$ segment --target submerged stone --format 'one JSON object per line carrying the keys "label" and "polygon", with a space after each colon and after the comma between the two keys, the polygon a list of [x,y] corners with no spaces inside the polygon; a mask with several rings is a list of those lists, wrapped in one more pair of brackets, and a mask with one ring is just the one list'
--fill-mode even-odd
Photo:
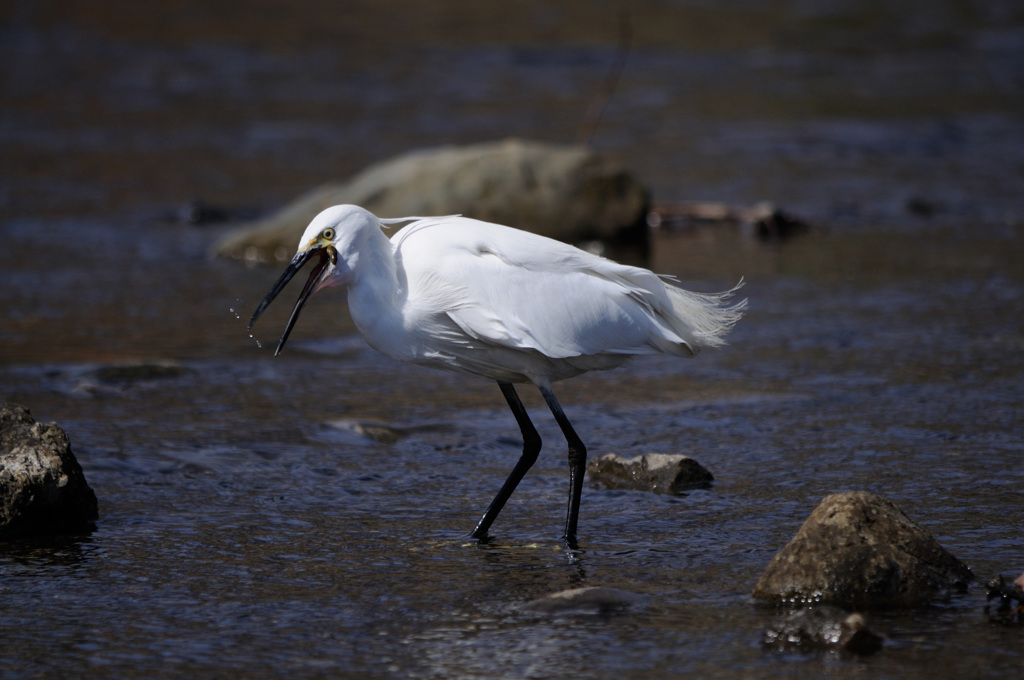
{"label": "submerged stone", "polygon": [[0,538],[68,533],[90,529],[98,514],[97,499],[72,451],[66,433],[54,423],[42,424],[35,421],[27,408],[16,404],[0,403]]}
{"label": "submerged stone", "polygon": [[809,651],[818,649],[843,650],[858,654],[870,654],[880,649],[884,641],[884,637],[870,629],[864,616],[858,613],[851,613],[841,608],[825,604],[819,604],[792,613],[775,621],[765,630],[762,641],[765,646],[780,651],[796,650]]}
{"label": "submerged stone", "polygon": [[986,585],[986,598],[988,602],[985,607],[985,611],[993,622],[1009,624],[1024,624],[1024,573],[1011,582],[1002,574],[990,580]]}
{"label": "submerged stone", "polygon": [[518,139],[459,147],[451,146],[414,151],[370,166],[346,182],[326,184],[311,191],[270,216],[226,236],[215,247],[218,255],[255,261],[290,260],[306,225],[323,209],[338,204],[358,204],[380,217],[461,215],[523,229],[571,243],[595,240],[646,247],[648,192],[629,172],[605,157],[583,146],[554,145]]}
{"label": "submerged stone", "polygon": [[636,608],[646,606],[647,600],[643,596],[619,589],[606,587],[585,587],[560,591],[524,604],[520,609],[527,612],[542,614],[559,615],[569,614],[574,615],[605,615],[624,612]]}
{"label": "submerged stone", "polygon": [[359,439],[388,445],[393,444],[409,436],[421,433],[444,431],[448,426],[441,424],[422,425],[412,426],[396,426],[374,421],[364,421],[348,419],[339,419],[326,422],[325,426],[334,432],[348,434]]}
{"label": "submerged stone", "polygon": [[812,224],[769,203],[761,203],[751,206],[740,206],[716,202],[655,203],[645,219],[649,226],[677,232],[701,232],[709,228],[733,228],[745,235],[763,241],[782,242],[815,230]]}
{"label": "submerged stone", "polygon": [[695,488],[707,488],[714,479],[711,473],[696,461],[682,454],[647,454],[629,459],[622,458],[616,454],[607,454],[589,461],[587,471],[591,480],[608,488],[638,490],[660,493],[676,493]]}
{"label": "submerged stone", "polygon": [[754,588],[754,598],[784,603],[806,603],[827,602],[853,607],[887,607],[920,605],[951,592],[964,592],[974,577],[968,567],[941,547],[930,534],[907,517],[894,503],[874,494],[862,491],[830,495],[813,511],[794,537],[771,561]]}
{"label": "submerged stone", "polygon": [[105,366],[92,371],[89,375],[99,381],[108,384],[130,383],[179,377],[189,372],[186,368],[171,362],[154,362],[149,363],[131,363]]}

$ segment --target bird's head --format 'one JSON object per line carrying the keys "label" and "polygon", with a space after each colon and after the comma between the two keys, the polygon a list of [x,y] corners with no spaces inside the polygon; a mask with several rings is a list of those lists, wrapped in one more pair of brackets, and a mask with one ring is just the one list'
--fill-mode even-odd
{"label": "bird's head", "polygon": [[359,256],[359,243],[368,229],[379,232],[379,222],[370,212],[356,206],[342,205],[326,209],[314,218],[301,237],[297,252],[278,280],[253,314],[248,327],[250,331],[259,317],[290,281],[310,260],[315,262],[308,279],[298,298],[274,354],[280,353],[303,307],[314,292],[324,288],[348,283],[352,269]]}

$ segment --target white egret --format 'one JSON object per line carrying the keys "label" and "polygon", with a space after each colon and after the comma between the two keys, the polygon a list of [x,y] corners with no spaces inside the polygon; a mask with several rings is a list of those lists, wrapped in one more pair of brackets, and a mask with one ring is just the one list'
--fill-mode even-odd
{"label": "white egret", "polygon": [[[741,317],[745,302],[726,304],[735,289],[717,294],[694,293],[645,269],[619,264],[563,243],[528,232],[458,216],[381,219],[358,206],[342,205],[328,208],[316,216],[302,235],[296,255],[252,316],[249,329],[290,280],[310,260],[316,261],[293,309],[274,355],[281,351],[305,303],[318,289],[347,285],[349,311],[358,329],[370,346],[394,359],[496,380],[523,434],[523,454],[470,536],[482,540],[509,497],[538,456],[542,442],[512,384],[530,382],[538,387],[568,443],[570,487],[564,539],[574,545],[587,452],[555,397],[550,383],[589,371],[620,366],[633,355],[663,353],[689,358],[704,348],[722,345],[722,337]],[[389,240],[381,230],[382,225],[412,221]]]}

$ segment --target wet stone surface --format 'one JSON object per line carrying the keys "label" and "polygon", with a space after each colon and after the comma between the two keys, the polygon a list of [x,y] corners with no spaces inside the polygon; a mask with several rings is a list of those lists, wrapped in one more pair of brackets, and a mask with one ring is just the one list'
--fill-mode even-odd
{"label": "wet stone surface", "polygon": [[619,489],[630,489],[663,493],[680,493],[688,489],[709,488],[714,479],[713,475],[696,461],[685,456],[669,454],[646,454],[629,459],[625,459],[615,454],[605,454],[588,462],[587,472],[589,481],[608,488]]}
{"label": "wet stone surface", "polygon": [[855,654],[867,655],[877,652],[884,645],[884,638],[870,628],[865,617],[858,613],[852,613],[832,605],[820,604],[795,611],[773,622],[764,632],[763,645],[780,652],[795,650],[803,651],[814,650],[846,651]]}
{"label": "wet stone surface", "polygon": [[85,534],[93,528],[98,515],[97,499],[72,451],[66,433],[55,423],[37,423],[25,407],[11,403],[0,403],[0,540],[23,537],[29,538],[65,534]]}
{"label": "wet stone surface", "polygon": [[850,492],[827,496],[811,514],[795,535],[772,560],[754,587],[754,598],[783,603],[805,603],[826,602],[855,607],[885,608],[924,605],[954,593],[964,593],[976,580],[969,568],[947,551],[925,530],[909,518],[894,504],[878,495],[866,492]]}

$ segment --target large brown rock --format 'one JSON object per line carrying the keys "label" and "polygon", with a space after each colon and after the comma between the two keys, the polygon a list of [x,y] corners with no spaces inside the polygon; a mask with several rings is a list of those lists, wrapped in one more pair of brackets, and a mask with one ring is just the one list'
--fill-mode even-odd
{"label": "large brown rock", "polygon": [[95,494],[86,481],[82,470],[71,449],[67,434],[56,424],[37,424],[26,407],[5,403],[0,405],[0,538],[72,532],[89,529],[98,515],[98,506]]}
{"label": "large brown rock", "polygon": [[572,243],[590,240],[646,246],[647,230],[645,219],[648,205],[648,192],[625,170],[607,158],[583,146],[552,145],[516,139],[460,147],[452,146],[416,151],[372,165],[348,181],[322,185],[267,218],[227,235],[215,248],[219,255],[256,261],[286,261],[294,255],[301,234],[312,218],[325,208],[340,204],[358,204],[380,217],[431,216],[456,214],[508,225]]}
{"label": "large brown rock", "polygon": [[787,604],[821,602],[864,608],[920,605],[945,594],[966,589],[974,576],[966,566],[940,546],[931,535],[911,520],[893,503],[877,495],[863,491],[830,495],[814,510],[795,536],[771,561],[753,590],[755,598]]}

